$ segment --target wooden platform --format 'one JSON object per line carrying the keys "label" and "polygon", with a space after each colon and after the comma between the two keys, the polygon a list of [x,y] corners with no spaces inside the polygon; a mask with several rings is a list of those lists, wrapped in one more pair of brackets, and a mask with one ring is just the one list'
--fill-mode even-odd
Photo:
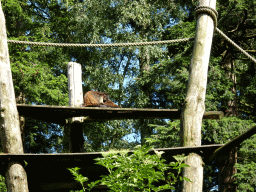
{"label": "wooden platform", "polygon": [[[50,190],[58,191],[55,189],[59,189],[62,191],[76,190],[80,189],[80,184],[74,180],[72,174],[66,168],[80,167],[79,173],[89,178],[89,181],[92,181],[100,179],[100,175],[109,174],[106,168],[102,166],[95,164],[94,158],[102,157],[101,153],[97,152],[95,153],[70,153],[48,154],[24,154],[20,155],[14,154],[0,154],[1,172],[4,176],[5,169],[8,161],[16,160],[20,162],[24,160],[28,163],[25,167],[26,172],[28,177],[28,181],[29,187],[30,192],[37,191],[42,191]],[[217,149],[223,145],[220,144],[216,145],[208,145],[197,147],[187,147],[165,148],[160,148],[156,150],[166,152],[161,156],[169,162],[174,161],[173,156],[179,154],[188,154],[192,152],[200,154],[203,158],[203,162],[207,163],[208,159],[213,153]],[[102,191],[106,190],[105,186],[101,186],[97,189]],[[154,154],[153,150],[151,153]]]}
{"label": "wooden platform", "polygon": [[[79,117],[83,116],[86,117],[90,116],[86,120],[87,122],[104,121],[110,120],[133,119],[148,119],[152,118],[173,119],[179,119],[180,117],[181,111],[177,109],[149,109],[127,108],[109,108],[87,107],[89,108],[81,107],[77,108],[77,107],[60,106],[38,105],[29,105],[17,104],[17,108],[20,116],[30,117],[35,119],[42,120],[46,122],[59,124],[63,125],[67,122],[65,119],[73,117]],[[224,113],[220,111],[208,111],[210,112],[205,112],[203,118],[206,119],[219,119],[223,117]]]}

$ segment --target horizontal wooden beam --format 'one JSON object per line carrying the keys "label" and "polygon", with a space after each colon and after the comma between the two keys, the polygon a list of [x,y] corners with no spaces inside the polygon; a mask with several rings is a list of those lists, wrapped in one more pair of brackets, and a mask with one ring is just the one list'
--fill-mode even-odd
{"label": "horizontal wooden beam", "polygon": [[[108,170],[104,167],[96,164],[94,159],[99,157],[103,157],[100,152],[95,152],[93,153],[68,153],[46,154],[33,154],[29,153],[21,154],[12,154],[4,153],[0,154],[0,174],[4,175],[5,170],[7,165],[9,161],[17,161],[23,163],[25,167],[26,172],[28,176],[28,182],[30,191],[38,191],[58,189],[68,189],[78,190],[80,186],[78,182],[78,184],[72,183],[75,181],[72,174],[66,168],[80,167],[79,173],[86,177],[88,177],[90,181],[94,181],[100,179],[100,175],[104,175],[108,174]],[[174,155],[183,154],[187,155],[192,152],[201,155],[204,159],[208,160],[209,156],[218,148],[222,146],[221,144],[217,145],[207,145],[196,147],[186,147],[164,148],[157,148],[156,150],[165,152],[161,155],[168,162],[175,161],[173,158]],[[150,154],[154,154],[154,150],[150,150]],[[134,151],[130,151],[131,154]]]}
{"label": "horizontal wooden beam", "polygon": [[[133,119],[148,119],[152,118],[173,119],[179,119],[180,117],[181,111],[177,109],[151,109],[129,108],[109,108],[87,107],[88,108],[82,107],[54,106],[44,105],[31,105],[17,104],[17,108],[20,116],[24,116],[44,121],[51,123],[55,123],[64,125],[66,123],[65,119],[73,117],[82,117],[80,116],[87,117],[85,120],[86,122],[105,121],[110,120]],[[211,111],[209,112],[205,112],[203,119],[219,119],[223,117],[224,113],[220,111]]]}
{"label": "horizontal wooden beam", "polygon": [[[92,158],[98,158],[96,157],[101,156],[102,152],[87,152],[85,153],[38,153],[40,154],[32,153],[17,154],[7,153],[0,153],[0,159],[0,163],[1,163],[3,159],[1,159],[2,158],[15,158],[28,159],[32,160],[34,158],[40,158],[38,159],[45,158],[55,160],[61,159],[62,160],[66,161],[69,159],[79,159],[83,158],[88,159],[89,156],[95,156]],[[156,148],[155,150],[159,151],[163,151],[167,153],[172,153],[170,154],[175,155],[181,153],[188,153],[197,151],[201,153],[206,152],[208,151],[206,150],[214,150],[222,147],[225,144],[212,144],[212,145],[192,146],[182,147],[162,148]],[[134,150],[130,150],[131,154]],[[155,151],[151,150],[149,150],[153,152]]]}

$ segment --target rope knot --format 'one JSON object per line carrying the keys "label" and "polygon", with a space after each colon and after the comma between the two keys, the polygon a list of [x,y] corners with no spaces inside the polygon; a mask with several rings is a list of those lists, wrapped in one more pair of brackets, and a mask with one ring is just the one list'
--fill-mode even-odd
{"label": "rope knot", "polygon": [[197,6],[195,9],[195,15],[197,19],[198,14],[201,13],[206,13],[210,16],[211,16],[214,22],[214,28],[215,30],[217,26],[217,22],[218,12],[214,9],[209,6]]}

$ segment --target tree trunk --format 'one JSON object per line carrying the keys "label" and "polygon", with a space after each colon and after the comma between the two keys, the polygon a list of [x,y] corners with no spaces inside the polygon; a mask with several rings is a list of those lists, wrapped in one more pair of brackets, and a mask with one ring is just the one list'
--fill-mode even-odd
{"label": "tree trunk", "polygon": [[[196,36],[190,68],[190,72],[187,93],[184,106],[182,110],[181,119],[181,139],[183,146],[201,146],[201,130],[202,120],[205,108],[205,99],[207,80],[208,66],[212,42],[213,32],[214,23],[211,17],[205,13],[199,13],[197,20],[197,29]],[[187,192],[202,192],[203,186],[203,162],[201,157],[197,154],[191,153],[185,161],[190,167],[185,168],[183,171],[183,176],[189,178],[192,182],[187,181],[183,181],[182,186],[182,191]],[[199,6],[209,6],[215,9],[216,4],[215,0],[212,1],[206,0],[199,1]]]}
{"label": "tree trunk", "polygon": [[237,162],[237,146],[230,151],[230,152],[226,157],[226,158],[222,164],[219,171],[219,184],[218,182],[220,192],[227,192],[231,191],[233,192],[237,191],[237,186],[238,185],[234,184],[234,180],[233,176],[237,171],[235,167],[235,165]]}
{"label": "tree trunk", "polygon": [[[23,154],[23,147],[21,137],[20,127],[19,120],[19,116],[17,110],[14,91],[9,57],[6,30],[4,14],[0,3],[0,102],[1,100],[0,107],[1,108],[0,123],[1,123],[0,130],[3,152],[6,153]],[[6,179],[7,187],[8,191],[15,191],[23,192],[28,191],[27,178],[26,173],[20,162],[9,161],[5,175]]]}
{"label": "tree trunk", "polygon": [[[140,70],[141,78],[144,78],[143,72],[149,72],[150,70],[150,59],[149,48],[145,46],[140,48],[140,56],[139,60],[140,64]],[[139,124],[141,128],[141,145],[145,145],[146,143],[146,139],[144,138],[150,137],[153,133],[153,128],[147,125],[153,120],[144,119],[140,119],[139,122]],[[149,102],[142,107],[144,108],[152,108],[152,105],[150,99],[151,94],[149,88],[151,87],[150,83],[145,83],[141,88],[142,92],[146,95],[149,100]]]}
{"label": "tree trunk", "polygon": [[227,103],[228,108],[227,108],[225,116],[234,116],[234,117],[238,116],[237,98],[236,87],[236,78],[234,62],[232,57],[233,53],[228,51],[227,51],[225,55],[223,60],[224,64],[224,66],[226,73],[226,78],[231,80],[233,82],[233,86],[230,91],[234,94],[233,100],[229,100]]}
{"label": "tree trunk", "polygon": [[[146,46],[142,46],[144,47],[140,47],[139,58],[140,74],[140,78],[143,79],[144,77],[143,72],[149,72],[150,70],[150,59],[149,48]],[[148,125],[150,121],[151,120],[145,119],[139,119],[138,122],[139,122],[141,138],[141,145],[145,145],[146,143],[145,137],[146,138],[153,134],[153,130],[151,126],[150,128]],[[143,108],[152,108],[152,106],[150,100],[150,94],[149,87],[151,87],[151,85],[150,83],[146,83],[142,86],[140,86],[140,88],[142,92],[149,100],[149,102],[143,105]],[[144,38],[145,40],[145,37],[146,36],[142,35]]]}
{"label": "tree trunk", "polygon": [[[225,160],[221,165],[219,175],[219,191],[222,192],[226,192],[230,191],[234,192],[237,191],[237,186],[234,182],[234,180],[233,176],[237,171],[236,167],[235,169],[235,165],[237,162],[237,148],[233,148],[227,156]],[[234,65],[232,55],[234,54],[231,52],[227,51],[225,55],[223,60],[225,65],[224,65],[226,73],[226,78],[231,79],[233,83],[233,88],[232,86],[231,90],[234,95],[234,99],[233,100],[229,100],[227,103],[228,108],[227,108],[225,116],[231,116],[235,117],[238,116],[237,104],[236,81],[236,77]]]}

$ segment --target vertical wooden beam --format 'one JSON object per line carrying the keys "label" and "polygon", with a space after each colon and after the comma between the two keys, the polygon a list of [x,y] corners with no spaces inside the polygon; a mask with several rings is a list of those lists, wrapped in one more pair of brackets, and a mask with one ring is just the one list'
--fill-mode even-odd
{"label": "vertical wooden beam", "polygon": [[[83,103],[83,99],[82,80],[82,76],[81,65],[77,63],[73,62],[69,62],[68,65],[68,79],[69,99],[69,106],[77,107],[81,107]],[[73,117],[71,120],[69,128],[69,149],[70,153],[83,152],[83,147],[84,143],[83,132],[82,127],[83,117]]]}
{"label": "vertical wooden beam", "polygon": [[[189,79],[187,93],[184,106],[182,110],[181,119],[181,138],[183,146],[201,146],[201,130],[202,120],[205,108],[205,99],[207,79],[208,67],[209,60],[213,34],[214,28],[214,23],[212,18],[208,14],[204,13],[200,13],[197,18],[197,28],[196,35],[190,67],[189,75]],[[187,181],[183,181],[182,186],[182,191],[191,192],[202,192],[203,186],[203,162],[201,157],[197,154],[191,153],[185,161],[190,167],[188,167],[183,170],[183,177],[189,178],[192,182]],[[199,0],[199,6],[209,6],[214,9],[216,5],[216,0]]]}
{"label": "vertical wooden beam", "polygon": [[[19,117],[17,109],[13,84],[8,50],[6,30],[4,13],[3,13],[0,0],[0,132],[3,150],[4,153],[8,153],[23,154],[23,148],[20,129]],[[17,191],[24,192],[28,191],[27,176],[25,171],[23,167],[20,162],[10,160],[8,164],[7,169],[5,174],[7,187],[8,191]]]}

